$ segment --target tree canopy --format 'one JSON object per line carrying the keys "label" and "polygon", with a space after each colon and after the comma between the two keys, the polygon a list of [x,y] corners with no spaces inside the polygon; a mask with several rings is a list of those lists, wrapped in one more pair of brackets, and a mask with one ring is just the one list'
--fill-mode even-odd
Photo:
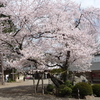
{"label": "tree canopy", "polygon": [[[10,16],[8,22],[11,21],[10,25],[12,25],[13,29],[12,31],[2,31],[2,30],[5,26],[1,25],[0,39],[1,51],[3,53],[7,56],[7,62],[9,62],[10,66],[16,67],[17,69],[18,65],[20,68],[24,66],[26,61],[34,62],[34,65],[39,69],[44,69],[48,67],[57,66],[61,67],[61,68],[66,70],[71,67],[76,67],[82,71],[88,71],[91,64],[91,61],[94,55],[97,51],[97,47],[98,45],[95,40],[97,39],[95,38],[99,32],[100,13],[100,9],[95,8],[81,9],[80,6],[71,1],[67,0],[14,0],[4,0],[0,0],[1,4],[5,5],[0,10],[1,14]],[[0,21],[4,20],[4,16],[3,18],[0,18]]]}

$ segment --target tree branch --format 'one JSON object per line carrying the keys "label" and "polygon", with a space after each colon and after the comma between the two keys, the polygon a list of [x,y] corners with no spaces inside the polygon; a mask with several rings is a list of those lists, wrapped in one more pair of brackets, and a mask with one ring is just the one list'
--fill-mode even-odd
{"label": "tree branch", "polygon": [[76,29],[79,25],[83,14],[81,14],[79,20],[74,23],[76,24],[75,27]]}

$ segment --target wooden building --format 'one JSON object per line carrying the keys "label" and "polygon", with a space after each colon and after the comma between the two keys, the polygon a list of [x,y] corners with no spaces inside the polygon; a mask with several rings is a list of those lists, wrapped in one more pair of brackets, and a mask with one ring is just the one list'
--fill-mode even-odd
{"label": "wooden building", "polygon": [[91,67],[89,68],[91,68],[91,72],[86,73],[86,75],[89,80],[90,81],[94,83],[100,83],[100,54],[98,55],[96,55],[93,60],[92,63]]}
{"label": "wooden building", "polygon": [[[99,54],[95,56],[92,61],[92,65],[90,67],[91,72],[88,72],[88,71],[84,73],[79,73],[79,75],[85,74],[86,78],[92,83],[100,83],[100,54]],[[71,66],[70,71],[77,72],[78,70],[78,69],[74,67],[75,68],[72,67]]]}

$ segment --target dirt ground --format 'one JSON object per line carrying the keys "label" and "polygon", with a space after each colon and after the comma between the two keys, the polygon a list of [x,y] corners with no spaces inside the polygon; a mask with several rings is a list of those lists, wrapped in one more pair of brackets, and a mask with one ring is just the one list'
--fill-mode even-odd
{"label": "dirt ground", "polygon": [[[62,98],[51,95],[45,94],[46,95],[42,95],[41,84],[40,85],[38,89],[38,93],[35,94],[34,92],[34,88],[33,85],[32,80],[26,80],[24,83],[23,81],[21,82],[7,83],[4,85],[0,85],[0,100],[80,100],[78,99],[70,98],[62,97]],[[48,84],[48,80],[44,80],[46,81],[44,82]],[[100,100],[100,98],[95,98],[95,100]],[[85,99],[79,99],[82,100],[87,100]]]}
{"label": "dirt ground", "polygon": [[20,86],[16,87],[4,88],[0,89],[0,100],[70,100],[66,98],[60,98],[50,95],[42,95],[40,89],[39,89],[37,94],[34,94],[33,86]]}
{"label": "dirt ground", "polygon": [[[38,89],[38,93],[35,94],[34,92],[33,81],[31,80],[27,80],[24,82],[25,81],[10,83],[5,83],[5,85],[0,85],[0,100],[70,100],[67,98],[59,98],[52,95],[49,95],[45,94],[47,95],[42,95],[41,86],[41,82]],[[44,80],[45,83],[48,84],[49,80]],[[36,81],[35,84],[37,81],[36,79]]]}

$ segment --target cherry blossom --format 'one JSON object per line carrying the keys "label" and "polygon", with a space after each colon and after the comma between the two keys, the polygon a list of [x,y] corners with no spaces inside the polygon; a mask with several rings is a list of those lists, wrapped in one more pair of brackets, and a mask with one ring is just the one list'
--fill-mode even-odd
{"label": "cherry blossom", "polygon": [[[58,66],[64,68],[66,67],[66,70],[71,67],[73,68],[76,67],[81,70],[79,71],[88,71],[91,64],[91,61],[94,55],[97,51],[97,47],[98,45],[95,40],[95,38],[99,32],[99,22],[100,20],[98,16],[100,15],[99,11],[100,9],[91,8],[87,9],[81,9],[78,5],[71,1],[57,0],[4,0],[5,2],[5,7],[2,7],[2,10],[0,10],[4,14],[8,15],[11,17],[9,19],[13,22],[16,28],[16,31],[13,31],[9,33],[4,33],[1,31],[0,35],[0,39],[1,51],[10,59],[10,63],[9,63],[12,67],[12,65],[17,68],[19,66],[23,67],[25,62],[29,61],[29,63],[33,61],[34,62],[35,62],[36,67],[41,69],[45,67],[52,66]],[[70,50],[70,56],[67,55]]]}

